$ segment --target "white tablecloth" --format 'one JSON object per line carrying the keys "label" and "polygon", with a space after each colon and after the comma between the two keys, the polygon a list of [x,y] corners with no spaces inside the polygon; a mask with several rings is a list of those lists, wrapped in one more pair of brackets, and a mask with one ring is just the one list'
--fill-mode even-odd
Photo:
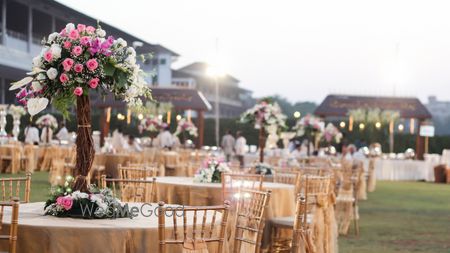
{"label": "white tablecloth", "polygon": [[405,160],[391,160],[377,159],[375,162],[375,166],[376,176],[377,180],[402,181],[414,181],[419,180],[434,181],[434,167],[438,164],[434,161]]}

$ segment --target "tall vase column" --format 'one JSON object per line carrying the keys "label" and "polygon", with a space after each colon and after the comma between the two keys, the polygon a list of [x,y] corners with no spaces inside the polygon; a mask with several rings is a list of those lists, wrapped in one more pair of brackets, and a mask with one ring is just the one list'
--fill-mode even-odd
{"label": "tall vase column", "polygon": [[263,163],[264,161],[264,150],[266,142],[266,132],[264,127],[261,127],[259,133],[259,139],[260,157],[260,162]]}
{"label": "tall vase column", "polygon": [[20,133],[20,115],[13,115],[13,128],[12,132],[14,137],[14,140],[17,141]]}

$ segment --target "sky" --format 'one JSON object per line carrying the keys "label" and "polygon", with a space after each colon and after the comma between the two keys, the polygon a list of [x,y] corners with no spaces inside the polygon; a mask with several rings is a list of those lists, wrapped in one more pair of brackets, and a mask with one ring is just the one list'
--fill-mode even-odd
{"label": "sky", "polygon": [[424,103],[429,95],[436,95],[441,100],[450,100],[450,1],[444,0],[378,0],[374,1],[360,0],[280,0],[276,1],[254,0],[97,0],[57,0],[62,3],[93,17],[124,30],[148,42],[161,44],[181,55],[173,65],[175,69],[196,61],[212,61],[218,51],[220,65],[228,73],[238,78],[242,87],[253,90],[256,97],[278,94],[287,98],[292,102],[301,101],[319,102],[329,93],[346,94],[396,96],[418,96]]}

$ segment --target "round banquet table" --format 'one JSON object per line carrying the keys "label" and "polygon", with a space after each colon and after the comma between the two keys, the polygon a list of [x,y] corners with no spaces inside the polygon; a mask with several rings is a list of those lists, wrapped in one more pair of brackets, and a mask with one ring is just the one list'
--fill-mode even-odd
{"label": "round banquet table", "polygon": [[[151,215],[145,218],[141,213],[136,217],[132,219],[128,218],[112,219],[84,219],[62,218],[43,215],[44,202],[35,202],[37,203],[20,204],[17,249],[17,253],[28,253],[32,252],[47,253],[102,253],[106,252],[111,253],[149,253],[158,252],[158,219],[156,215]],[[11,214],[10,209],[5,209],[3,220],[4,222],[4,231],[8,231]],[[154,210],[157,205],[154,202],[150,208],[147,204],[143,209],[143,213],[148,216],[150,210]],[[167,252],[182,252],[181,247],[172,246],[168,248]],[[173,228],[172,218],[166,218],[166,229],[169,228]],[[208,252],[213,252],[217,251],[216,245],[211,245]],[[190,212],[187,219],[188,225],[192,225],[192,219]],[[0,249],[5,250],[7,242],[3,240]],[[129,207],[135,206],[142,207],[142,204],[134,203],[129,203]],[[207,222],[209,224],[212,218],[212,213],[208,213]],[[179,227],[183,222],[182,217],[179,217],[177,222]],[[198,212],[198,220],[202,220],[202,212]],[[220,220],[220,213],[217,213],[216,221]],[[173,232],[169,229],[167,236]]]}
{"label": "round banquet table", "polygon": [[[223,204],[222,195],[222,183],[194,183],[192,177],[157,177],[156,182],[157,182],[156,193],[158,200],[171,204],[188,205],[192,206],[211,205],[218,205]],[[295,211],[295,205],[294,186],[287,184],[267,182],[263,182],[263,190],[272,190],[266,217],[268,218],[290,216],[294,215]]]}

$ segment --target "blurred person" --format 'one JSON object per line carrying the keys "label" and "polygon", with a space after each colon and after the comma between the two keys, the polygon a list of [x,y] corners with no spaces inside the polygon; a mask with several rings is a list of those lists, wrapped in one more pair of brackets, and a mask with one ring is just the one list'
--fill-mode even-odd
{"label": "blurred person", "polygon": [[353,156],[357,150],[355,145],[353,144],[349,144],[351,145],[348,145],[344,152],[343,151],[343,155],[342,153],[344,159],[348,160],[352,160],[353,158]]}
{"label": "blurred person", "polygon": [[169,126],[165,126],[158,136],[160,148],[166,148],[171,149],[173,146],[173,137],[169,130]]}
{"label": "blurred person", "polygon": [[128,144],[123,134],[122,128],[120,127],[115,130],[114,131],[112,135],[112,139],[111,143],[115,151],[119,152],[127,149]]}
{"label": "blurred person", "polygon": [[64,121],[62,124],[61,122],[61,127],[57,134],[56,133],[56,138],[61,141],[70,141],[71,138],[69,133],[66,127]]}
{"label": "blurred person", "polygon": [[244,156],[247,150],[246,151],[247,146],[246,139],[242,136],[242,132],[240,131],[239,130],[236,134],[235,149],[236,156],[239,161],[241,168],[244,167]]}
{"label": "blurred person", "polygon": [[30,124],[26,127],[24,132],[25,136],[25,143],[30,144],[38,145],[38,144],[40,140],[39,135],[39,131],[35,124],[33,123],[28,123]]}
{"label": "blurred person", "polygon": [[53,131],[50,126],[45,126],[42,128],[41,139],[41,143],[46,144],[50,144],[50,143],[53,138]]}
{"label": "blurred person", "polygon": [[143,150],[139,143],[136,140],[134,136],[130,134],[128,137],[128,145],[130,149],[130,151],[135,152],[141,152]]}
{"label": "blurred person", "polygon": [[227,130],[225,135],[224,135],[222,139],[221,146],[226,157],[226,161],[229,162],[234,152],[235,140],[235,139],[232,135],[231,131],[229,130]]}
{"label": "blurred person", "polygon": [[296,158],[302,158],[307,157],[307,149],[306,145],[299,142],[296,142],[295,149],[290,153],[291,157]]}

